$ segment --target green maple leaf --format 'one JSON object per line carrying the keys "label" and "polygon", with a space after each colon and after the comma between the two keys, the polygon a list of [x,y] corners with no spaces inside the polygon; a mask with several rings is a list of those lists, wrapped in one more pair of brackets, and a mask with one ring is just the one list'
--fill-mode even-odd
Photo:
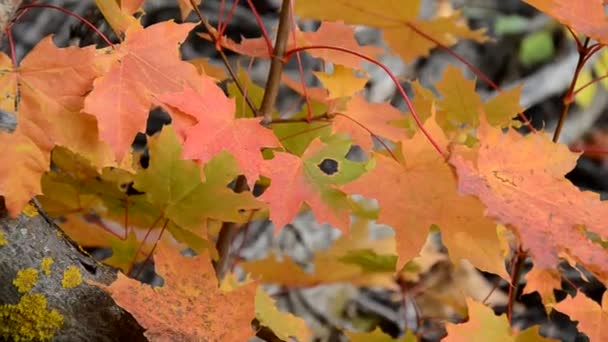
{"label": "green maple leaf", "polygon": [[[272,124],[272,130],[279,139],[283,147],[288,151],[297,155],[302,155],[310,143],[315,139],[320,137],[325,138],[331,134],[331,122],[315,121],[308,123],[304,122],[292,122],[284,124]],[[310,101],[310,105],[313,116],[322,114],[328,110],[327,105],[319,102]],[[308,114],[308,104],[303,106],[301,111],[292,116],[293,119],[304,119]]]}
{"label": "green maple leaf", "polygon": [[262,209],[263,204],[255,199],[250,192],[236,193],[227,187],[240,173],[235,160],[228,152],[222,152],[209,161],[204,167],[206,180],[202,183],[199,165],[192,161],[181,160],[182,147],[172,127],[166,125],[160,134],[150,139],[149,145],[150,153],[150,164],[148,168],[138,172],[134,179],[134,187],[140,191],[145,192],[148,200],[161,210],[165,217],[176,223],[180,227],[187,229],[195,229],[200,227],[207,218],[231,222],[246,222],[250,216],[243,211]]}

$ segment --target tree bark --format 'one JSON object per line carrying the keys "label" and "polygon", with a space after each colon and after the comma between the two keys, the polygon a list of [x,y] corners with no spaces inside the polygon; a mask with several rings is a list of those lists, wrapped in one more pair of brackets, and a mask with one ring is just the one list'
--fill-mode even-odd
{"label": "tree bark", "polygon": [[[14,220],[9,217],[4,209],[4,202],[0,196],[0,241],[4,240],[0,245],[0,340],[3,327],[7,327],[11,318],[1,316],[3,304],[17,304],[25,294],[41,294],[47,299],[47,309],[54,309],[63,316],[63,322],[60,328],[53,333],[52,341],[147,341],[143,334],[144,330],[129,313],[120,308],[109,295],[99,288],[87,283],[88,280],[109,284],[116,278],[116,270],[101,264],[83,252],[52,223],[39,214],[32,217],[22,214]],[[21,294],[13,282],[19,270],[30,268],[38,270],[37,281],[32,289]],[[67,288],[62,283],[65,270],[71,266],[75,267],[80,271],[83,281],[75,287]],[[41,266],[42,258],[51,258],[53,262],[50,267],[50,274],[46,275]]]}

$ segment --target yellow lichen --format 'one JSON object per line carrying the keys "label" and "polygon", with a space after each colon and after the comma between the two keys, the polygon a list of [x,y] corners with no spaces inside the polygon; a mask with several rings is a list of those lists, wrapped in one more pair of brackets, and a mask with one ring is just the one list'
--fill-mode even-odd
{"label": "yellow lichen", "polygon": [[13,281],[13,283],[17,288],[20,293],[24,293],[29,291],[33,288],[36,283],[38,279],[38,271],[33,268],[27,268],[18,271],[17,275]]}
{"label": "yellow lichen", "polygon": [[54,262],[52,258],[48,257],[44,257],[41,262],[41,268],[43,272],[46,276],[49,276],[51,273],[51,266]]}
{"label": "yellow lichen", "polygon": [[3,232],[0,231],[0,246],[6,245],[7,243],[7,241],[5,237]]}
{"label": "yellow lichen", "polygon": [[62,281],[62,286],[65,288],[73,288],[81,284],[82,282],[82,276],[80,271],[77,267],[73,266],[69,266],[64,272],[63,278]]}
{"label": "yellow lichen", "polygon": [[63,325],[63,317],[57,310],[53,309],[47,310],[47,299],[41,294],[27,294],[22,296],[19,303],[15,304],[8,304],[0,305],[0,336],[0,340],[15,341],[43,341],[50,340],[54,335]]}
{"label": "yellow lichen", "polygon": [[38,215],[38,211],[37,209],[33,204],[29,203],[24,207],[24,208],[22,211],[23,214],[29,217],[34,217]]}

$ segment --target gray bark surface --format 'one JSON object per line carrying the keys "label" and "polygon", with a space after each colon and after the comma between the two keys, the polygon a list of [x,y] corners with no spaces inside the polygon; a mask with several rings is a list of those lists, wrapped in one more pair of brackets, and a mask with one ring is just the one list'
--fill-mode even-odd
{"label": "gray bark surface", "polygon": [[[83,252],[58,230],[57,226],[49,222],[41,215],[30,217],[22,214],[15,219],[10,218],[3,209],[3,205],[0,201],[0,231],[7,243],[0,247],[0,305],[18,303],[22,295],[12,283],[19,270],[31,267],[38,270],[38,281],[29,293],[41,293],[47,298],[47,308],[57,310],[63,317],[63,326],[54,336],[53,341],[148,341],[143,335],[144,330],[129,313],[120,308],[109,295],[98,287],[88,284],[86,280],[109,284],[116,278],[116,271],[99,263]],[[75,288],[66,288],[62,286],[63,273],[70,266],[76,266],[80,271],[84,281]],[[47,276],[42,272],[41,263],[43,257],[51,257],[54,262],[51,266],[51,274]],[[0,326],[6,324],[0,321]]]}

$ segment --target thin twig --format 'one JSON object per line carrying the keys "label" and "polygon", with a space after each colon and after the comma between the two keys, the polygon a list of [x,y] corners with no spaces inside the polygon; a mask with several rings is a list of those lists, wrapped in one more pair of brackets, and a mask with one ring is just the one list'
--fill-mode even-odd
{"label": "thin twig", "polygon": [[216,36],[216,31],[208,22],[205,16],[201,12],[194,0],[189,0],[194,10],[202,24],[208,32],[213,44],[216,46],[216,49],[222,60],[226,68],[238,89],[244,98],[248,106],[252,111],[253,113],[257,113],[257,109],[250,98],[247,95],[245,91],[236,74],[231,66],[229,61],[226,55],[223,51],[220,44],[218,44],[220,37]]}

